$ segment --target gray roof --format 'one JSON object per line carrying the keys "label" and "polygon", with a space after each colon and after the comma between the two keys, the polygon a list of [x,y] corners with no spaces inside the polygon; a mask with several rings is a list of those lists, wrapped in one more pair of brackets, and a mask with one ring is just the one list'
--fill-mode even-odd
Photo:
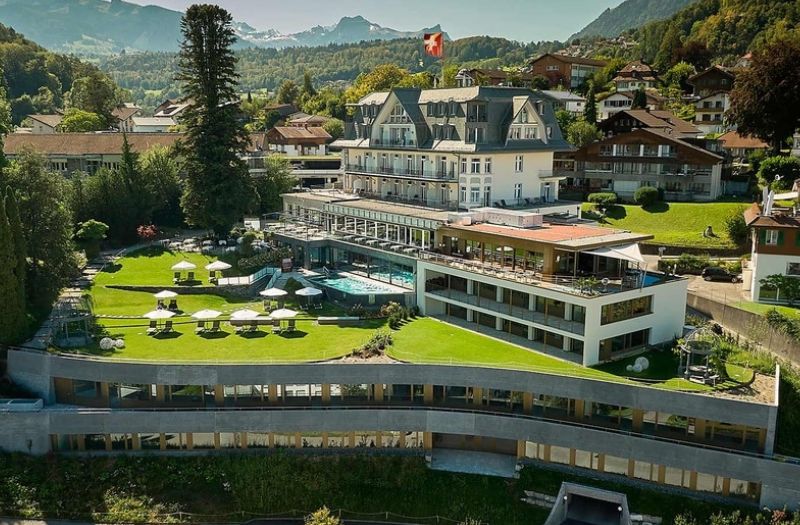
{"label": "gray roof", "polygon": [[586,100],[585,98],[577,94],[568,91],[560,90],[542,90],[541,93],[552,98],[562,102],[571,101],[578,101],[582,102]]}

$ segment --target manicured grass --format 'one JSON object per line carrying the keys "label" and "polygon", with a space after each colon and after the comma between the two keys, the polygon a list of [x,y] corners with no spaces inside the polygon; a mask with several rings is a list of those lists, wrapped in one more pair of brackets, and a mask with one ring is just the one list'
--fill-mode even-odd
{"label": "manicured grass", "polygon": [[[736,248],[735,243],[728,238],[724,225],[725,219],[735,213],[741,212],[746,208],[746,204],[735,202],[712,202],[708,203],[659,203],[646,209],[636,205],[623,205],[615,206],[608,210],[605,218],[600,221],[600,225],[628,230],[638,233],[649,233],[656,237],[648,243],[669,246],[680,246],[698,248]],[[717,236],[713,238],[703,238],[704,229],[710,225]],[[583,211],[592,213],[594,207],[590,204],[583,204]]]}
{"label": "manicured grass", "polygon": [[526,370],[532,370],[581,377],[590,377],[612,381],[621,381],[620,377],[529,350],[430,318],[419,318],[404,325],[394,336],[394,343],[386,354],[399,360],[417,363],[448,364],[467,364],[479,366],[498,367]]}
{"label": "manicured grass", "polygon": [[[131,253],[120,259],[119,264],[107,266],[104,271],[96,276],[95,286],[116,285],[173,286],[173,277],[174,271],[170,269],[174,264],[186,260],[196,265],[195,276],[204,285],[208,285],[208,271],[204,269],[205,265],[217,260],[217,257],[190,252],[174,252],[157,248],[148,248]],[[227,272],[222,273],[227,276]]]}
{"label": "manicured grass", "polygon": [[787,316],[797,318],[795,317],[800,317],[800,308],[785,306],[751,302],[752,301],[738,301],[740,302],[733,303],[732,306],[760,315],[764,315],[771,310],[774,309]]}

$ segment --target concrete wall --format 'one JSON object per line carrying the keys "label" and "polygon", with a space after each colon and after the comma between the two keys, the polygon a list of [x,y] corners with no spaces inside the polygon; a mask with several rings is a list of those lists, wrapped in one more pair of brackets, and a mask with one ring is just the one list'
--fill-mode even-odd
{"label": "concrete wall", "polygon": [[689,293],[687,297],[688,306],[708,316],[728,330],[759,344],[765,349],[800,366],[800,346],[788,336],[770,327],[764,317],[697,294]]}
{"label": "concrete wall", "polygon": [[[42,397],[52,398],[51,377],[103,382],[120,382],[137,384],[187,385],[312,384],[419,384],[469,386],[559,396],[699,418],[770,429],[778,406],[734,399],[666,390],[631,384],[610,382],[542,373],[467,366],[392,364],[256,364],[178,364],[90,359],[11,349],[8,356],[8,374],[17,382],[27,381],[26,385]],[[37,376],[44,379],[32,381]]]}
{"label": "concrete wall", "polygon": [[584,450],[697,472],[762,483],[764,502],[779,506],[797,506],[800,501],[800,487],[796,484],[800,476],[800,465],[719,450],[715,450],[674,442],[661,441],[605,430],[511,414],[505,415],[426,407],[383,408],[367,407],[331,408],[292,408],[248,410],[165,411],[52,409],[33,414],[12,413],[5,417],[6,423],[0,431],[0,443],[20,447],[18,442],[25,439],[25,433],[37,432],[38,440],[31,448],[32,453],[41,452],[47,434],[83,434],[171,432],[272,432],[373,431],[404,430],[479,436],[528,441]]}

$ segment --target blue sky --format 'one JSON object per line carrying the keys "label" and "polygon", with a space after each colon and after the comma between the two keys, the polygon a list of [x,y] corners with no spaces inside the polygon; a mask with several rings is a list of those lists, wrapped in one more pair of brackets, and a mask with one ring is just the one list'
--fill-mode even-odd
{"label": "blue sky", "polygon": [[[454,38],[475,35],[493,35],[523,41],[565,39],[591,21],[607,8],[617,6],[621,0],[295,0],[218,0],[217,3],[230,11],[235,19],[246,22],[258,29],[274,28],[283,33],[297,32],[316,25],[331,25],[343,16],[361,15],[375,23],[401,30],[416,30],[439,23]],[[157,5],[181,11],[198,0],[127,0],[142,5]]]}

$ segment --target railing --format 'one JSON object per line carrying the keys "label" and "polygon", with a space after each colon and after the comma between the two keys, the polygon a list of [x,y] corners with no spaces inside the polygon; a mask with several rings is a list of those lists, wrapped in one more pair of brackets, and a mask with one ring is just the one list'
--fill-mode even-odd
{"label": "railing", "polygon": [[555,289],[562,292],[585,297],[598,296],[636,289],[643,286],[643,272],[636,272],[619,279],[600,280],[596,277],[586,277],[550,275],[529,270],[515,269],[505,266],[494,265],[474,259],[465,259],[426,251],[419,254],[420,259],[453,268],[489,276],[518,283]]}
{"label": "railing", "polygon": [[363,190],[359,190],[353,193],[366,198],[371,198],[386,201],[425,207],[444,210],[454,210],[458,209],[458,201],[452,201],[430,200],[417,196],[392,195],[391,191],[385,194]]}
{"label": "railing", "polygon": [[455,174],[454,170],[427,170],[403,168],[396,168],[389,166],[380,166],[368,167],[364,165],[352,164],[345,165],[345,171],[369,174],[372,175],[382,175],[439,179],[445,180],[455,178]]}
{"label": "railing", "polygon": [[371,141],[371,145],[386,147],[409,148],[416,148],[416,141],[412,140],[394,140],[388,139],[378,138]]}
{"label": "railing", "polygon": [[[345,404],[282,405],[265,405],[257,407],[207,407],[203,406],[136,408],[114,408],[115,413],[127,413],[212,412],[264,412],[349,411],[355,412],[367,410],[400,411],[420,411],[456,414],[505,416],[518,419],[553,424],[607,433],[613,435],[620,435],[678,445],[689,446],[707,450],[734,454],[772,461],[791,464],[800,464],[800,458],[778,455],[769,455],[762,453],[698,442],[688,439],[684,440],[605,426],[585,423],[564,418],[556,418],[518,412],[513,412],[510,408],[506,410],[491,410],[492,405],[479,405],[483,408],[461,408],[444,404],[423,405],[415,404],[370,404],[366,399],[364,404],[349,405]],[[75,407],[46,407],[47,412],[76,414]],[[81,413],[87,414],[108,412],[108,408],[81,407]]]}
{"label": "railing", "polygon": [[249,286],[259,281],[268,275],[274,273],[276,269],[271,267],[265,267],[255,273],[247,276],[220,278],[217,282],[217,286]]}

